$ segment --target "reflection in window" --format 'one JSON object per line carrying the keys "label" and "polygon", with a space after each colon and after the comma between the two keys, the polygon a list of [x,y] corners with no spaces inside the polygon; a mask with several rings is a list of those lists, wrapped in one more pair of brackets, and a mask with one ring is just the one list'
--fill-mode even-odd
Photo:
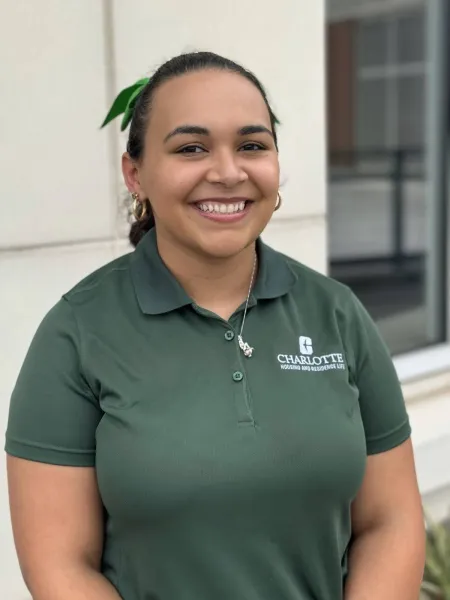
{"label": "reflection in window", "polygon": [[383,148],[386,144],[388,124],[386,120],[387,102],[388,98],[387,91],[387,81],[383,78],[377,78],[378,79],[360,80],[358,86],[357,121],[357,139],[360,148]]}
{"label": "reflection in window", "polygon": [[[444,340],[444,323],[439,335],[429,333],[429,289],[428,272],[432,237],[428,231],[433,201],[427,192],[426,102],[427,68],[425,26],[426,18],[422,7],[359,18],[357,14],[328,22],[328,125],[329,171],[328,206],[329,214],[329,272],[331,276],[349,285],[366,306],[376,321],[393,354],[398,354]],[[340,0],[334,0],[333,8],[338,7]]]}
{"label": "reflection in window", "polygon": [[364,21],[359,24],[356,41],[357,41],[357,53],[356,57],[359,67],[372,67],[387,64],[388,60],[388,31],[386,19],[378,20],[373,19],[369,21]]}
{"label": "reflection in window", "polygon": [[424,96],[425,78],[423,73],[399,76],[397,80],[396,106],[395,109],[398,116],[397,121],[397,129],[396,136],[399,147],[414,148],[423,147],[424,143]]}
{"label": "reflection in window", "polygon": [[419,62],[423,62],[425,54],[424,17],[423,11],[405,14],[397,17],[393,22],[393,26],[397,28],[396,41],[396,56],[399,63],[404,64]]}

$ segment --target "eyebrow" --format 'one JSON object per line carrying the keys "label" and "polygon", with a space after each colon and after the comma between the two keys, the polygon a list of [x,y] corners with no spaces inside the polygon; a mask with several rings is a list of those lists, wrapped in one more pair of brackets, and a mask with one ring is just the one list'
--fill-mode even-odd
{"label": "eyebrow", "polygon": [[[209,136],[210,132],[207,128],[195,125],[184,125],[175,128],[164,138],[164,142],[166,142],[173,137],[179,135],[192,135]],[[273,131],[262,125],[247,125],[238,130],[238,135],[243,136],[260,133],[264,133],[269,134],[273,139]]]}
{"label": "eyebrow", "polygon": [[274,137],[273,132],[269,129],[266,127],[262,125],[249,125],[240,129],[238,132],[239,135],[244,136],[259,133],[266,133],[268,134],[272,137]]}

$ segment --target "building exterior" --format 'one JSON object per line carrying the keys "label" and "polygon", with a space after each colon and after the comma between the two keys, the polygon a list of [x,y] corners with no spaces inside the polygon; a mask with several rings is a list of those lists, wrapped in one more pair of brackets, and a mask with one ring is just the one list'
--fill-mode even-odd
{"label": "building exterior", "polygon": [[[231,0],[218,6],[205,0],[194,3],[103,0],[66,3],[50,0],[34,3],[18,0],[4,3],[0,7],[1,55],[9,57],[0,74],[1,163],[3,168],[3,201],[0,206],[0,329],[3,339],[0,388],[0,426],[5,430],[9,397],[30,339],[43,316],[59,297],[87,273],[128,250],[122,202],[124,193],[119,162],[125,139],[116,126],[100,131],[99,126],[118,90],[156,68],[162,61],[183,50],[210,49],[242,62],[262,79],[281,122],[280,141],[284,204],[263,237],[273,246],[316,269],[348,281],[369,305],[387,338],[396,327],[398,332],[390,341],[404,389],[412,422],[420,483],[425,502],[438,517],[445,516],[450,499],[450,337],[442,317],[449,304],[448,281],[443,275],[442,233],[435,228],[443,225],[442,149],[436,136],[438,117],[431,115],[432,127],[424,117],[426,101],[438,105],[438,80],[422,46],[404,46],[408,83],[392,92],[388,79],[400,69],[371,54],[377,35],[383,39],[406,26],[419,41],[427,7],[419,2],[334,0],[326,8],[321,0],[260,0]],[[2,597],[17,600],[29,599],[18,569],[10,527],[4,466],[0,466],[0,588]],[[392,233],[387,215],[396,214],[386,191],[394,185],[387,177],[366,177],[386,167],[387,160],[410,161],[398,171],[408,225],[401,221],[401,245]],[[390,25],[376,33],[371,21],[390,4],[392,18],[406,10],[414,15],[406,25]],[[394,299],[383,306],[361,274],[368,270],[388,296],[395,287]],[[326,82],[328,89],[329,188],[327,206],[325,100]],[[374,120],[373,111],[380,101],[396,107],[382,123]],[[360,58],[354,54],[355,30],[361,30],[362,49]],[[324,26],[328,11],[328,57],[325,61]],[[424,207],[422,199],[432,197],[439,209]],[[392,275],[396,256],[402,265],[401,276]],[[407,159],[395,153],[403,144],[409,147]],[[384,210],[370,212],[375,196]],[[405,300],[404,285],[409,284],[413,300]],[[363,159],[353,156],[357,150],[369,153]],[[356,81],[364,82],[355,100]],[[415,173],[407,182],[403,171]],[[433,12],[431,28],[439,25]],[[424,101],[423,88],[431,91]]]}

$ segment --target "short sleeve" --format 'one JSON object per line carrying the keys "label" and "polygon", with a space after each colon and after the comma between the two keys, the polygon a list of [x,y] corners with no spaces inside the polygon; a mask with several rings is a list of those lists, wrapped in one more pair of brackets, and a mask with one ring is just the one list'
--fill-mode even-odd
{"label": "short sleeve", "polygon": [[392,449],[407,440],[412,433],[400,383],[389,351],[377,327],[362,304],[352,292],[351,297],[352,306],[349,332],[355,383],[359,391],[359,404],[366,436],[367,454],[373,454],[380,453]]}
{"label": "short sleeve", "polygon": [[67,466],[95,466],[95,441],[96,429],[102,416],[102,412],[97,401],[82,375],[78,329],[72,307],[64,297],[47,314],[37,329],[26,356],[13,391],[10,404],[5,449],[9,455],[34,461]]}

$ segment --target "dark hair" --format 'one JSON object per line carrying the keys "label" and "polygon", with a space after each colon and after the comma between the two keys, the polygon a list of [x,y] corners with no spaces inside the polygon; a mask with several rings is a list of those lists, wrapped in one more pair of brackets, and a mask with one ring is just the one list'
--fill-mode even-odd
{"label": "dark hair", "polygon": [[[170,80],[185,74],[209,69],[227,71],[239,74],[252,83],[260,91],[268,110],[276,146],[278,149],[277,142],[276,126],[279,122],[268,101],[266,92],[263,86],[253,73],[231,60],[210,52],[195,52],[182,54],[171,59],[158,68],[140,94],[136,102],[130,126],[127,151],[133,160],[138,161],[142,158],[144,151],[145,139],[152,102],[155,92],[161,85]],[[149,200],[145,199],[146,217],[132,224],[129,235],[129,239],[132,245],[136,246],[144,235],[154,226],[154,219]]]}

